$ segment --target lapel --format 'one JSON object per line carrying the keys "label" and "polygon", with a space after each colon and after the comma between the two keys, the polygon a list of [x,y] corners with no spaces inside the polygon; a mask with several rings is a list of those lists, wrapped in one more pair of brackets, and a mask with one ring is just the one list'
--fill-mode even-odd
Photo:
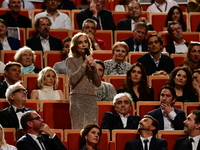
{"label": "lapel", "polygon": [[156,141],[157,142],[156,138],[152,137],[149,148],[149,150],[156,150],[158,148],[156,147],[157,145]]}
{"label": "lapel", "polygon": [[114,113],[113,115],[114,115],[117,121],[115,124],[117,123],[118,128],[124,129],[122,128],[124,128],[123,125],[122,121],[118,113]]}
{"label": "lapel", "polygon": [[44,145],[46,150],[49,150],[47,143],[48,142],[44,142],[47,141],[45,139],[45,135],[41,134],[41,140]]}
{"label": "lapel", "polygon": [[200,140],[199,140],[197,148],[197,150],[200,150]]}
{"label": "lapel", "polygon": [[158,111],[157,116],[159,116],[159,121],[158,119],[159,123],[159,129],[162,130],[164,129],[164,123],[163,116],[161,108],[158,108]]}
{"label": "lapel", "polygon": [[139,138],[140,139],[136,139],[136,141],[135,148],[136,146],[135,150],[143,150],[143,147],[141,139]]}
{"label": "lapel", "polygon": [[15,110],[14,112],[14,108],[11,106],[9,106],[8,109],[8,114],[10,117],[10,121],[11,119],[14,124],[16,128],[19,128],[19,123]]}
{"label": "lapel", "polygon": [[34,139],[26,133],[25,135],[30,142],[31,142],[32,148],[34,148],[36,150],[40,150],[40,148]]}
{"label": "lapel", "polygon": [[35,40],[36,44],[35,42],[36,46],[34,47],[39,47],[39,50],[43,51],[42,44],[41,43],[40,36],[38,35],[36,35]]}
{"label": "lapel", "polygon": [[131,25],[132,27],[131,22],[131,18],[128,18],[127,21],[128,26],[128,30],[131,30]]}

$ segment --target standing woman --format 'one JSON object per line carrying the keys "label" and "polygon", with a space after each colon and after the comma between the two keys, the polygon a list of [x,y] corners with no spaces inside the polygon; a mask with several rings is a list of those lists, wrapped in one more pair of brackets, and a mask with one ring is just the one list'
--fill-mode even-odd
{"label": "standing woman", "polygon": [[101,81],[100,77],[97,72],[96,68],[96,64],[94,60],[93,59],[92,55],[86,56],[85,49],[87,49],[91,52],[89,53],[92,54],[92,45],[90,40],[86,33],[78,33],[77,34],[73,36],[71,43],[70,52],[66,62],[67,74],[69,79],[70,89],[70,112],[72,127],[72,129],[81,129],[90,123],[98,123],[98,114],[97,97],[95,93],[94,86],[98,87],[101,85]]}

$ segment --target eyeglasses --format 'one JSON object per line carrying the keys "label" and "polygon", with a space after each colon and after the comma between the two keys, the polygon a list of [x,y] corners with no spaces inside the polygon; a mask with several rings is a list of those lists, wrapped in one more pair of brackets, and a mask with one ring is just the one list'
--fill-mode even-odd
{"label": "eyeglasses", "polygon": [[30,121],[35,120],[39,120],[43,119],[39,116],[36,117],[29,120]]}
{"label": "eyeglasses", "polygon": [[183,29],[180,27],[178,27],[171,30],[173,32],[180,30],[179,31]]}
{"label": "eyeglasses", "polygon": [[23,88],[20,88],[16,90],[11,93],[13,94],[18,92],[23,93],[25,92],[27,95],[28,93],[28,91],[27,90]]}

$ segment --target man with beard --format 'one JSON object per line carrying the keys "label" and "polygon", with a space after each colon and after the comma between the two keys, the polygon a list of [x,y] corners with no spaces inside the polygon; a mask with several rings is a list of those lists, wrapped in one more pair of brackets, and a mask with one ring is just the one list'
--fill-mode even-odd
{"label": "man with beard", "polygon": [[159,123],[159,130],[183,130],[184,124],[183,126],[183,122],[185,119],[185,113],[184,111],[173,107],[174,103],[175,105],[176,97],[176,93],[173,87],[169,85],[167,85],[162,87],[159,94],[160,104],[160,108],[154,110],[147,113],[149,115],[150,115],[156,119]]}
{"label": "man with beard", "polygon": [[139,135],[140,133],[140,137],[139,139],[135,139],[127,142],[125,146],[124,150],[159,150],[167,150],[167,141],[163,139],[157,138],[155,138],[156,133],[157,135],[158,130],[158,126],[159,124],[157,120],[151,116],[149,115],[145,115],[143,119],[139,122],[138,129]]}
{"label": "man with beard", "polygon": [[188,135],[189,136],[187,136],[177,139],[175,144],[173,150],[200,150],[200,118],[200,110],[193,110],[188,116],[186,120],[183,122],[185,127],[184,128],[184,133]]}
{"label": "man with beard", "polygon": [[44,123],[44,121],[39,114],[35,111],[27,111],[29,112],[25,112],[21,118],[21,124],[25,132],[25,135],[20,138],[17,143],[17,146],[18,150],[26,150],[24,149],[33,150],[66,150],[65,146],[62,143],[55,133],[50,129],[48,125]]}
{"label": "man with beard", "polygon": [[62,49],[62,43],[60,39],[49,35],[51,23],[50,19],[47,17],[41,17],[36,20],[35,25],[36,31],[39,33],[32,37],[28,39],[27,38],[26,45],[29,47],[33,50],[39,51],[38,50],[45,52],[44,51],[56,50],[61,51]]}

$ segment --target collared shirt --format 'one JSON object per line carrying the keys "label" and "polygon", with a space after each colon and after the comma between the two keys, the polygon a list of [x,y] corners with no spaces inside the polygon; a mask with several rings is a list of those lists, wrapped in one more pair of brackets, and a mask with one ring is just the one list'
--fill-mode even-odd
{"label": "collared shirt", "polygon": [[131,20],[131,31],[133,31],[135,27],[136,22],[132,19]]}
{"label": "collared shirt", "polygon": [[[21,118],[23,114],[23,112],[19,111],[21,112],[17,112],[16,114],[18,119],[19,125],[19,129],[23,129],[22,128],[20,121]],[[17,106],[16,108],[13,104],[12,106],[13,108],[16,113],[17,108]],[[23,106],[23,108],[24,108],[24,107]]]}
{"label": "collared shirt", "polygon": [[[146,139],[140,136],[140,140],[142,141],[143,149],[145,149],[145,143],[143,141]],[[152,137],[151,135],[150,137],[146,138],[148,139],[148,143],[147,144],[149,150],[149,148]]]}
{"label": "collared shirt", "polygon": [[123,128],[125,128],[127,126],[127,122],[128,118],[130,115],[131,114],[127,114],[126,116],[121,115],[123,114],[118,113],[121,119],[123,124]]}
{"label": "collared shirt", "polygon": [[[183,43],[179,44],[177,44],[174,40],[173,43],[175,47],[175,53],[178,54],[184,54],[188,52],[188,48],[185,43],[187,41],[183,40]],[[164,52],[166,52],[166,48],[164,46],[163,51]]]}
{"label": "collared shirt", "polygon": [[49,15],[47,11],[45,11],[40,13],[39,13],[35,15],[34,21],[36,21],[39,17],[43,17],[44,16],[48,17],[51,21],[52,22],[51,29],[67,29],[71,30],[72,28],[71,21],[67,14],[59,12],[60,11],[57,11],[58,13],[55,19],[53,19],[53,18],[50,14]]}
{"label": "collared shirt", "polygon": [[41,44],[43,48],[43,52],[46,51],[50,51],[50,45],[49,40],[49,36],[46,38],[44,38],[39,35],[41,42]]}
{"label": "collared shirt", "polygon": [[194,142],[192,142],[192,150],[197,150],[198,144],[200,139],[200,135],[194,137],[190,137],[188,138],[193,138]]}
{"label": "collared shirt", "polygon": [[3,50],[11,50],[11,48],[8,41],[7,36],[2,43],[2,40],[0,38],[0,40],[2,44]]}
{"label": "collared shirt", "polygon": [[160,60],[161,56],[161,52],[160,55],[160,56],[158,60],[156,61],[154,57],[150,54],[150,56],[156,65],[156,67],[158,67]]}
{"label": "collared shirt", "polygon": [[164,125],[164,130],[174,130],[174,127],[171,121],[174,120],[177,114],[175,113],[174,108],[172,108],[173,112],[172,110],[168,115],[164,113],[165,112],[161,109],[162,110]]}

